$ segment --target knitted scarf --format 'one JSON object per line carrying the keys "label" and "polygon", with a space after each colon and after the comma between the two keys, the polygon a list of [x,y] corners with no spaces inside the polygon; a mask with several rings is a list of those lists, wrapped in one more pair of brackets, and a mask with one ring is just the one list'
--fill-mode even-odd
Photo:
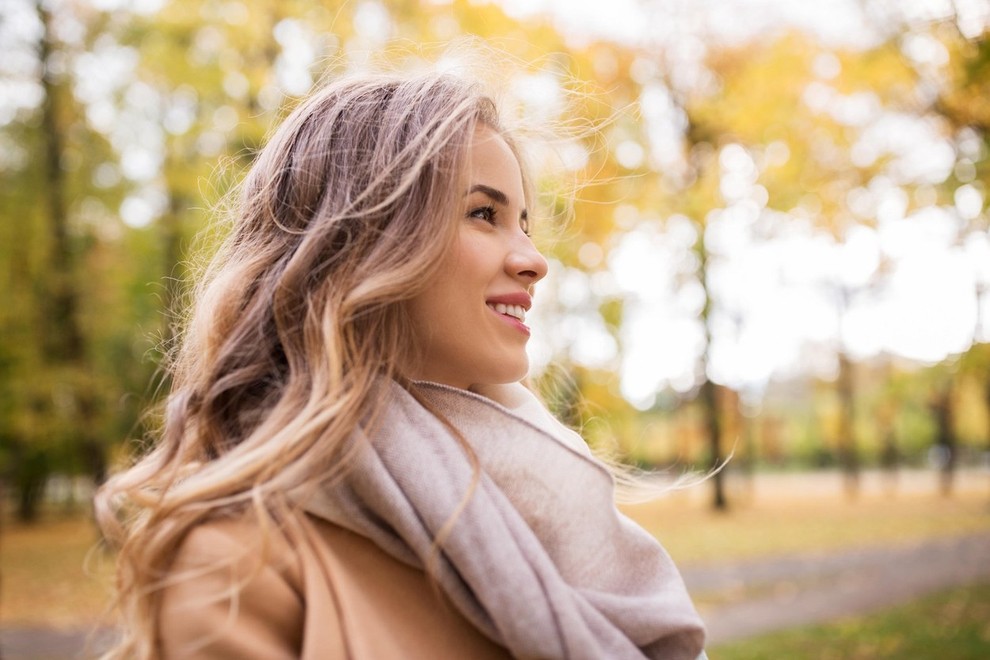
{"label": "knitted scarf", "polygon": [[[308,512],[364,536],[398,560],[430,573],[462,614],[480,630],[517,657],[593,659],[654,658],[694,660],[703,650],[704,630],[675,565],[657,541],[616,509],[613,500],[614,483],[608,470],[590,455],[582,441],[554,420],[522,385],[495,387],[484,395],[423,381],[412,387],[425,406],[395,382],[386,385],[384,409],[368,435],[363,437],[354,462],[344,476],[325,484],[304,506]],[[461,433],[479,460],[480,472],[474,493],[465,500],[474,476],[473,466],[452,431],[429,408],[433,409]],[[453,518],[437,552],[435,540]]]}

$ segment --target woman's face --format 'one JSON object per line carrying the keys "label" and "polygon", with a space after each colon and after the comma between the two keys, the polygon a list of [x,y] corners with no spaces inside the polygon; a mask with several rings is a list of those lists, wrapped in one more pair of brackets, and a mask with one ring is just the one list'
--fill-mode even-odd
{"label": "woman's face", "polygon": [[463,196],[456,237],[439,270],[422,293],[409,302],[414,335],[411,377],[466,388],[476,384],[497,384],[521,380],[528,372],[528,360],[525,349],[530,332],[525,322],[525,313],[530,307],[534,284],[546,275],[547,263],[529,238],[520,166],[508,145],[496,132],[487,127],[479,127],[474,134],[469,152],[468,186]]}

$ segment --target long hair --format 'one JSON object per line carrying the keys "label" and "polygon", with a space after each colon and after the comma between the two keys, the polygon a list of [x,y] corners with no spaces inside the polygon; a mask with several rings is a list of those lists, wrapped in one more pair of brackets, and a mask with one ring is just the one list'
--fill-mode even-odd
{"label": "long hair", "polygon": [[479,124],[503,133],[493,101],[472,84],[444,73],[395,76],[352,76],[331,82],[295,109],[278,128],[246,176],[232,214],[233,227],[194,289],[193,302],[169,370],[171,385],[155,447],[128,469],[110,479],[96,497],[96,516],[107,537],[118,546],[118,599],[125,637],[113,652],[117,657],[154,657],[161,595],[174,553],[191,527],[212,516],[252,508],[269,523],[287,511],[286,492],[319,482],[347,465],[349,437],[376,415],[376,384],[389,377],[403,382],[399,364],[411,338],[404,303],[421,291],[454,239],[462,198],[470,138]]}

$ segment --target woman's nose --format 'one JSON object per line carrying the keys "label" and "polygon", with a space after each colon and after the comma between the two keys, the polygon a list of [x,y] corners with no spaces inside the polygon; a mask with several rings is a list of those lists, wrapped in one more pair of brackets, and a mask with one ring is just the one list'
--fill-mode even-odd
{"label": "woman's nose", "polygon": [[511,276],[525,280],[527,284],[532,284],[545,277],[548,271],[548,262],[532,243],[528,237],[514,244],[506,260],[506,269]]}

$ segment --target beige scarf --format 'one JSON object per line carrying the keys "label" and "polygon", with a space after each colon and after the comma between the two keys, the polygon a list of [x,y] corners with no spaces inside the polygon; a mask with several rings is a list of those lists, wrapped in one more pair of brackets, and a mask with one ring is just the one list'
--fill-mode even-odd
{"label": "beige scarf", "polygon": [[398,560],[425,571],[431,565],[437,582],[467,619],[517,657],[562,658],[654,658],[694,660],[703,651],[704,629],[671,558],[653,538],[614,508],[612,477],[574,434],[558,424],[523,386],[502,386],[479,394],[431,383],[417,383],[414,390],[464,435],[478,457],[482,473],[476,490],[456,519],[438,557],[433,550],[434,539],[463,502],[473,475],[471,464],[450,430],[403,388],[394,383],[386,387],[384,412],[345,477],[328,484],[304,505],[308,512],[367,537]]}

